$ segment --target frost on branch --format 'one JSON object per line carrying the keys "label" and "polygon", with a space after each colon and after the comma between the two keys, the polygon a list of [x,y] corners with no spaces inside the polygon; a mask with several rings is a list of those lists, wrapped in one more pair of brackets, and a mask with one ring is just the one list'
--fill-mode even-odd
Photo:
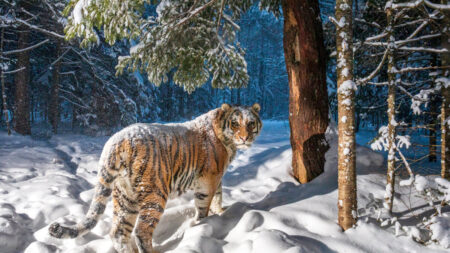
{"label": "frost on branch", "polygon": [[[372,142],[370,146],[372,150],[385,151],[389,151],[388,144],[388,127],[386,126],[382,126],[379,130],[378,135]],[[393,145],[397,148],[409,148],[411,144],[410,139],[412,138],[408,135],[400,136],[402,135],[396,135],[396,143]]]}
{"label": "frost on branch", "polygon": [[223,6],[223,1],[208,0],[198,1],[184,1],[168,0],[160,1],[156,9],[156,15],[146,11],[145,5],[151,1],[145,0],[130,1],[114,0],[73,0],[66,9],[67,14],[72,13],[68,20],[68,24],[66,28],[67,38],[71,39],[77,36],[83,38],[82,45],[87,45],[100,41],[98,31],[102,31],[106,41],[111,44],[123,39],[138,41],[138,44],[131,49],[128,56],[121,56],[117,65],[117,74],[122,74],[124,70],[145,72],[150,82],[156,85],[166,82],[170,78],[176,84],[182,87],[190,93],[210,80],[214,88],[239,88],[248,84],[247,64],[244,57],[244,52],[236,38],[236,33],[240,28],[235,22],[245,10],[249,8],[249,4],[237,2],[228,2]]}

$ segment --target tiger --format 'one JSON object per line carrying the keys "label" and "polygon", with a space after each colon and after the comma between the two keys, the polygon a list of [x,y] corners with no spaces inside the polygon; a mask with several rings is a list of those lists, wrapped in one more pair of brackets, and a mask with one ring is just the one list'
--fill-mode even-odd
{"label": "tiger", "polygon": [[[259,116],[260,105],[256,103],[251,106],[245,106],[224,104],[190,121],[182,123],[153,124],[138,123],[127,127],[110,137],[103,148],[99,161],[98,180],[90,207],[83,220],[73,226],[64,226],[57,222],[50,225],[48,231],[51,236],[57,238],[75,238],[85,234],[95,227],[100,217],[104,212],[108,199],[112,194],[113,212],[112,226],[109,234],[116,251],[120,253],[136,252],[153,252],[152,241],[153,233],[163,213],[168,198],[182,194],[189,190],[194,190],[195,215],[193,220],[197,222],[208,216],[209,211],[219,214],[223,212],[222,201],[222,177],[239,149],[248,149],[262,130],[262,122]],[[134,240],[131,240],[131,235],[134,230]]]}

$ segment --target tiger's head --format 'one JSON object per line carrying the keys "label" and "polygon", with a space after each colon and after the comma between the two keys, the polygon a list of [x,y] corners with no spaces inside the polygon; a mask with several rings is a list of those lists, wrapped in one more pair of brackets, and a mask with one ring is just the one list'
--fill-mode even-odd
{"label": "tiger's head", "polygon": [[219,123],[217,127],[220,127],[219,139],[226,145],[232,145],[239,149],[244,149],[249,148],[261,131],[262,123],[259,116],[260,106],[257,102],[253,106],[232,106],[228,104],[223,104],[219,110]]}

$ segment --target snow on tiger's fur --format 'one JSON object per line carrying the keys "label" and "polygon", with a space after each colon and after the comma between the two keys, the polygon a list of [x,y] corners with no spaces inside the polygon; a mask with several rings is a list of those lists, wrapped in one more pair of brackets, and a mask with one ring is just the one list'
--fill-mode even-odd
{"label": "snow on tiger's fur", "polygon": [[54,222],[49,228],[50,235],[57,238],[73,238],[83,235],[93,228],[104,211],[108,198],[112,193],[113,209],[113,223],[110,233],[115,249],[119,252],[133,252],[133,244],[130,239],[131,232],[135,230],[136,244],[139,252],[152,252],[152,238],[154,230],[162,215],[169,195],[183,193],[189,190],[194,190],[196,213],[196,220],[206,217],[210,209],[217,214],[222,212],[222,198],[221,179],[227,167],[235,155],[237,149],[248,148],[259,134],[262,126],[259,116],[260,106],[256,103],[252,107],[223,105],[221,107],[204,114],[191,121],[173,124],[134,124],[113,135],[106,143],[99,162],[98,182],[91,205],[84,219],[75,226],[64,226]]}

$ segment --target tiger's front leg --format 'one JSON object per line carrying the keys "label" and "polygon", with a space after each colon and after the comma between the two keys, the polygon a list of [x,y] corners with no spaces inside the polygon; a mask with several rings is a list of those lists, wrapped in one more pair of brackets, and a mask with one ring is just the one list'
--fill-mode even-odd
{"label": "tiger's front leg", "polygon": [[218,186],[211,203],[210,210],[212,213],[213,214],[222,214],[225,210],[222,205],[222,181],[221,181]]}
{"label": "tiger's front leg", "polygon": [[195,220],[198,221],[208,216],[209,209],[213,198],[219,183],[220,179],[203,177],[198,179],[197,185],[195,188],[194,198],[195,197],[196,218]]}

